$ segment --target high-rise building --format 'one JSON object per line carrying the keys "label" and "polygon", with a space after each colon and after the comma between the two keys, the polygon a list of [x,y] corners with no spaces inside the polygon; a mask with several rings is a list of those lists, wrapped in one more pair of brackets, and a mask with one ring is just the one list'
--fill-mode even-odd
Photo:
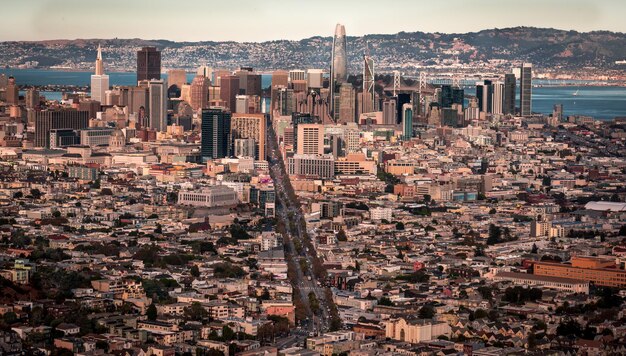
{"label": "high-rise building", "polygon": [[144,47],[137,52],[137,81],[148,80],[154,79],[159,80],[161,79],[161,52],[156,49],[156,47]]}
{"label": "high-rise building", "polygon": [[523,63],[520,69],[520,114],[523,116],[527,116],[532,114],[532,63]]}
{"label": "high-rise building", "polygon": [[197,75],[193,80],[191,84],[190,91],[190,105],[194,111],[202,109],[208,108],[209,103],[208,96],[209,84],[209,80],[206,76]]}
{"label": "high-rise building", "polygon": [[215,108],[203,109],[201,115],[201,155],[204,160],[216,159],[230,156],[231,128],[231,113],[226,110]]}
{"label": "high-rise building", "polygon": [[503,114],[504,93],[505,89],[504,83],[500,81],[496,81],[492,83],[492,100],[491,113],[496,114]]}
{"label": "high-rise building", "polygon": [[35,125],[34,146],[50,148],[50,132],[55,129],[81,129],[89,127],[89,111],[67,110],[45,110],[36,112],[35,121]]}
{"label": "high-rise building", "polygon": [[40,99],[39,91],[33,88],[31,88],[26,91],[25,104],[27,108],[31,109],[36,108],[38,105],[39,107]]}
{"label": "high-rise building", "polygon": [[555,104],[553,107],[553,117],[559,122],[563,122],[563,104]]}
{"label": "high-rise building", "polygon": [[302,81],[306,80],[306,72],[303,70],[290,70],[289,73],[289,80],[290,82],[303,80]]}
{"label": "high-rise building", "polygon": [[296,134],[298,138],[297,139],[296,154],[314,155],[322,155],[324,152],[324,125],[320,124],[301,124],[298,125]]}
{"label": "high-rise building", "polygon": [[334,102],[336,98],[334,94],[337,86],[346,81],[347,77],[347,44],[345,28],[342,24],[337,24],[335,30],[332,48],[330,82],[330,95],[331,103],[330,107],[336,115],[335,109],[338,107]]}
{"label": "high-rise building", "polygon": [[241,114],[245,114],[249,113],[249,96],[247,95],[237,95],[236,98],[236,111],[234,112]]}
{"label": "high-rise building", "polygon": [[186,71],[181,69],[172,69],[167,71],[167,78],[168,88],[173,86],[174,84],[179,89],[181,89],[183,85],[187,83],[187,80]]}
{"label": "high-rise building", "polygon": [[307,84],[308,88],[313,89],[319,89],[323,87],[323,70],[319,69],[308,69],[306,74]]}
{"label": "high-rise building", "polygon": [[9,105],[18,105],[19,103],[19,91],[18,86],[14,77],[10,76],[7,83],[5,97],[6,95],[6,103]]}
{"label": "high-rise building", "polygon": [[387,99],[383,101],[383,124],[388,125],[395,125],[397,116],[397,102],[396,98],[390,98],[392,99]]}
{"label": "high-rise building", "polygon": [[503,114],[508,114],[515,115],[516,88],[516,79],[515,74],[511,73],[507,73],[509,74],[505,74],[504,85],[503,112]]}
{"label": "high-rise building", "polygon": [[413,136],[413,109],[410,103],[403,104],[402,111],[403,113],[402,120],[403,140],[410,140]]}
{"label": "high-rise building", "polygon": [[476,96],[478,100],[479,107],[481,112],[490,113],[492,108],[492,99],[493,89],[491,80],[484,80],[481,84],[481,82],[477,83],[476,88]]}
{"label": "high-rise building", "polygon": [[339,96],[339,110],[338,123],[344,123],[355,122],[355,111],[356,97],[355,91],[351,83],[342,83],[340,87]]}
{"label": "high-rise building", "polygon": [[239,93],[239,77],[235,75],[230,75],[221,77],[220,88],[220,99],[226,103],[226,107],[232,112],[236,112],[236,97]]}
{"label": "high-rise building", "polygon": [[203,65],[198,68],[196,72],[196,75],[201,75],[207,78],[212,81],[213,81],[213,77],[212,79],[213,74],[213,70],[212,68],[205,65]]}
{"label": "high-rise building", "polygon": [[167,90],[163,80],[150,80],[148,85],[149,91],[149,101],[148,105],[149,109],[149,128],[159,131],[165,131],[167,126],[167,99],[166,94]]}
{"label": "high-rise building", "polygon": [[361,113],[369,113],[374,111],[375,93],[375,85],[374,80],[375,76],[374,69],[374,61],[370,56],[366,55],[364,57],[363,86],[362,92],[363,94],[362,98]]}
{"label": "high-rise building", "polygon": [[291,114],[292,118],[293,135],[294,139],[293,147],[296,149],[298,144],[297,131],[298,133],[298,126],[301,124],[311,124],[316,123],[315,118],[309,113],[305,113],[295,112]]}
{"label": "high-rise building", "polygon": [[91,98],[101,103],[105,103],[105,94],[108,89],[109,91],[109,76],[104,73],[104,68],[101,49],[101,45],[98,46],[97,56],[95,64],[95,74],[91,76]]}
{"label": "high-rise building", "polygon": [[258,160],[265,160],[266,158],[265,152],[266,132],[266,122],[265,115],[261,114],[241,114],[237,113],[232,115],[231,122],[231,135],[233,140],[238,139],[254,139],[256,148],[254,157]]}

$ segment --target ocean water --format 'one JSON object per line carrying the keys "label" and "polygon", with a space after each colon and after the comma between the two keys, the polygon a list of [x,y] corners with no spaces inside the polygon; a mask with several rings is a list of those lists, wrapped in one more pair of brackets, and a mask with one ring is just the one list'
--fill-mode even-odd
{"label": "ocean water", "polygon": [[[564,104],[564,115],[582,115],[604,120],[610,120],[616,117],[626,117],[626,86],[601,86],[570,85],[566,86],[553,86],[533,87],[532,92],[532,111],[550,115],[555,104]],[[18,84],[35,85],[66,85],[89,86],[91,72],[71,72],[35,69],[10,69],[0,68],[0,73],[14,76]],[[111,85],[136,85],[136,74],[131,72],[109,73]],[[42,92],[48,99],[57,100],[61,98],[62,92]],[[262,88],[270,87],[271,82],[271,74],[262,74]],[[195,74],[187,73],[188,80],[190,83]],[[474,94],[472,88],[467,88],[466,92]],[[167,78],[166,74],[162,74],[163,79]],[[572,95],[578,91],[578,95]]]}

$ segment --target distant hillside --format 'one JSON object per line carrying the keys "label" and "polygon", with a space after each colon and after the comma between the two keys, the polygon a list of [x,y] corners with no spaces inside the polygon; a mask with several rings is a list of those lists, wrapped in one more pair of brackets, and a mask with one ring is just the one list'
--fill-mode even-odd
{"label": "distant hillside", "polygon": [[[409,72],[422,65],[446,64],[455,61],[465,64],[477,64],[491,60],[515,61],[519,60],[530,61],[537,67],[575,69],[585,67],[616,68],[614,61],[626,59],[626,34],[602,31],[584,33],[543,28],[518,27],[502,29],[491,29],[473,33],[457,34],[426,33],[420,32],[389,34],[375,34],[358,37],[348,37],[349,66],[352,73],[361,72],[361,59],[367,42],[379,72],[397,69]],[[84,69],[92,68],[97,44],[102,44],[107,67],[117,70],[133,70],[135,66],[135,50],[142,46],[151,45],[159,47],[163,52],[163,67],[168,68],[194,68],[204,63],[214,67],[235,68],[244,64],[262,70],[281,68],[327,68],[330,60],[332,37],[312,37],[298,41],[279,40],[259,43],[217,42],[212,41],[194,42],[176,42],[165,40],[119,39],[98,39],[56,40],[33,42],[0,42],[0,63],[12,67],[35,61],[39,67],[62,66]]]}

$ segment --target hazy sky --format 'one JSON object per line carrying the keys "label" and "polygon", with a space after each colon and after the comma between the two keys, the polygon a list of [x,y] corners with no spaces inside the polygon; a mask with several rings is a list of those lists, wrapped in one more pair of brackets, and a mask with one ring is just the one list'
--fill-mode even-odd
{"label": "hazy sky", "polygon": [[257,41],[281,39],[300,39],[316,35],[331,36],[337,22],[345,24],[348,36],[372,33],[395,33],[402,31],[444,32],[448,33],[477,31],[482,29],[498,27],[526,26],[549,27],[582,31],[603,30],[626,32],[626,0],[364,0],[131,0],[1,0],[0,40],[27,40],[93,38],[124,38],[167,39],[179,41],[216,40]]}

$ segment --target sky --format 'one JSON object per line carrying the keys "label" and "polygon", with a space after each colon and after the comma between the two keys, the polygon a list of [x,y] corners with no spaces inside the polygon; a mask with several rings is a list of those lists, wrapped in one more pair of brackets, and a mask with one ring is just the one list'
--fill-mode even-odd
{"label": "sky", "polygon": [[157,0],[0,0],[0,8],[3,15],[0,24],[0,41],[93,38],[122,38],[167,39],[177,41],[227,40],[255,42],[284,39],[296,40],[313,36],[332,36],[336,22],[344,24],[348,35],[381,34],[421,31],[426,32],[461,33],[479,31],[484,29],[523,26],[548,27],[569,30],[585,31],[603,30],[626,32],[626,0],[347,0]]}

